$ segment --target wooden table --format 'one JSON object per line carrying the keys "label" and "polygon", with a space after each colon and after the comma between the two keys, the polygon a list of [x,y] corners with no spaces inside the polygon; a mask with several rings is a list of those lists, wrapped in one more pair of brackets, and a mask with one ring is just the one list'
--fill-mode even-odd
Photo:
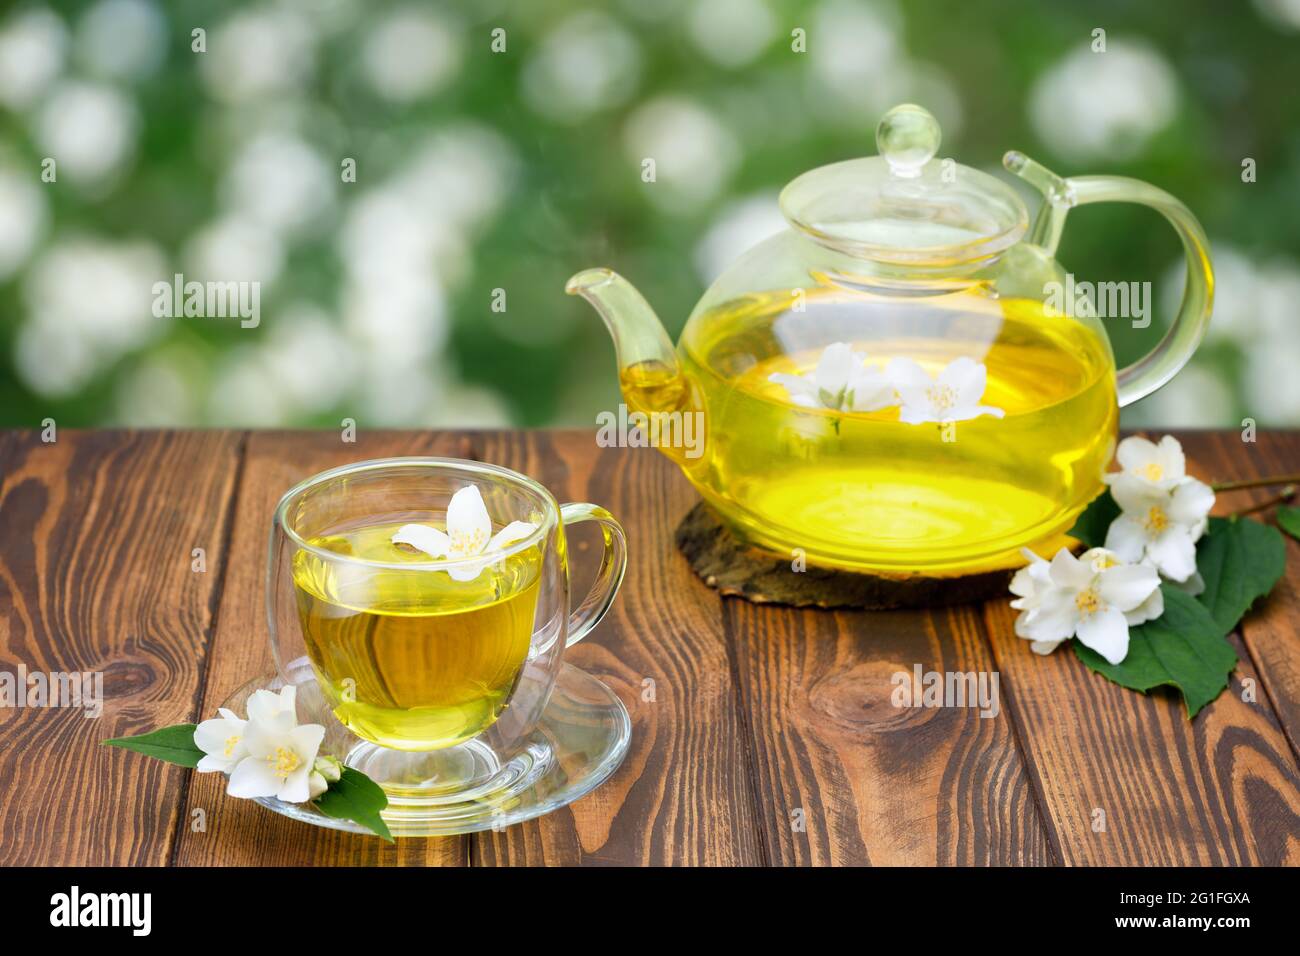
{"label": "wooden table", "polygon": [[[1092,675],[1067,651],[1041,659],[1014,635],[1006,600],[948,609],[878,613],[801,611],[722,599],[696,579],[672,544],[672,531],[696,497],[668,462],[649,449],[599,449],[590,432],[363,432],[349,445],[334,432],[60,432],[52,445],[33,432],[0,432],[0,670],[103,670],[106,702],[101,720],[70,710],[0,708],[0,864],[259,864],[1165,864],[1300,864],[1300,545],[1290,542],[1288,577],[1233,638],[1241,658],[1230,689],[1190,723],[1173,693],[1142,696]],[[540,478],[559,498],[603,503],[626,523],[631,551],[628,577],[614,610],[570,658],[610,684],[626,703],[635,725],[629,757],[607,784],[569,808],[502,832],[397,843],[306,827],[224,794],[219,780],[97,745],[100,739],[208,717],[233,688],[272,666],[265,638],[262,585],[268,521],[279,494],[304,476],[349,461],[396,455],[450,455],[498,462]],[[1196,474],[1221,480],[1300,470],[1300,433],[1265,433],[1248,445],[1235,433],[1182,434]],[[919,664],[929,671],[999,671],[1002,712],[988,720],[969,709],[897,709],[890,703],[890,676]],[[1250,492],[1221,500],[1221,511],[1249,504]],[[192,570],[194,548],[206,553],[206,571]]]}

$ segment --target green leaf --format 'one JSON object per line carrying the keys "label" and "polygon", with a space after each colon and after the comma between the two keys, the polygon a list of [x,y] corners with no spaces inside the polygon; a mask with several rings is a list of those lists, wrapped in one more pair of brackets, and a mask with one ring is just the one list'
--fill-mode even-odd
{"label": "green leaf", "polygon": [[101,744],[138,752],[170,763],[192,768],[196,767],[205,754],[194,742],[195,724],[182,724],[163,728],[143,735],[105,740]]}
{"label": "green leaf", "polygon": [[1075,524],[1068,534],[1080,540],[1086,548],[1103,547],[1111,523],[1121,514],[1108,489],[1099,494],[1080,515]]}
{"label": "green leaf", "polygon": [[1294,538],[1300,541],[1300,508],[1283,506],[1277,509],[1277,524],[1285,531]]}
{"label": "green leaf", "polygon": [[383,789],[364,774],[351,768],[343,768],[340,780],[331,783],[328,790],[315,800],[315,805],[322,813],[333,818],[354,820],[389,842],[394,842],[390,831],[379,812],[389,804]]}
{"label": "green leaf", "polygon": [[1285,570],[1285,542],[1277,529],[1253,520],[1241,518],[1211,518],[1207,533],[1197,545],[1197,564],[1206,586],[1199,599],[1220,626],[1221,635],[1231,632],[1256,600],[1269,593]]}
{"label": "green leaf", "polygon": [[1237,661],[1236,652],[1224,637],[1225,633],[1206,607],[1182,591],[1169,585],[1161,585],[1166,609],[1160,618],[1131,629],[1128,655],[1119,665],[1113,665],[1076,639],[1073,643],[1076,655],[1090,668],[1122,686],[1144,692],[1161,685],[1173,686],[1182,693],[1189,720],[1222,692]]}

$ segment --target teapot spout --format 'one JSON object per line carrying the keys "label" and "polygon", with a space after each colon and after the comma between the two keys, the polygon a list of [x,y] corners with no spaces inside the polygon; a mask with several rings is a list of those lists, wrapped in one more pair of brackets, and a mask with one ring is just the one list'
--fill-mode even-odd
{"label": "teapot spout", "polygon": [[621,374],[636,368],[655,367],[668,377],[679,373],[675,351],[658,317],[645,299],[633,285],[620,275],[606,268],[584,270],[570,278],[565,291],[571,295],[580,295],[595,308],[604,321],[613,339]]}
{"label": "teapot spout", "polygon": [[643,417],[639,424],[650,429],[650,443],[684,468],[691,469],[704,462],[704,422],[703,407],[691,382],[682,372],[675,350],[658,317],[642,295],[625,278],[606,268],[584,270],[573,276],[566,285],[567,294],[581,296],[593,306],[603,319],[614,341],[622,393],[629,410]]}

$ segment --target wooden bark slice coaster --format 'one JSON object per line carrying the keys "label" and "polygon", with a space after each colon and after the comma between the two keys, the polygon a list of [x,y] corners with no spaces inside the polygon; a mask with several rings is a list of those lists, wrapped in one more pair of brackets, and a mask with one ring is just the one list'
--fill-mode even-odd
{"label": "wooden bark slice coaster", "polygon": [[920,608],[975,602],[998,597],[1009,597],[1008,585],[1013,572],[1007,569],[970,575],[937,578],[914,575],[871,574],[809,565],[804,571],[793,571],[791,558],[741,542],[710,508],[701,501],[688,513],[676,530],[675,541],[699,578],[725,596],[740,597],[757,604],[772,603],[799,607],[881,609]]}

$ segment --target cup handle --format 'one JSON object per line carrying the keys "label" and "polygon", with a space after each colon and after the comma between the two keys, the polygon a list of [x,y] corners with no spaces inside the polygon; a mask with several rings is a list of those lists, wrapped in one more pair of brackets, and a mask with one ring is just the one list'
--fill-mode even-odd
{"label": "cup handle", "polygon": [[579,641],[596,626],[610,608],[625,574],[627,562],[626,538],[622,527],[610,513],[601,507],[587,503],[570,503],[560,506],[561,522],[566,526],[586,521],[594,521],[600,524],[604,542],[604,548],[599,569],[590,590],[579,606],[569,615],[566,646],[571,646]]}

